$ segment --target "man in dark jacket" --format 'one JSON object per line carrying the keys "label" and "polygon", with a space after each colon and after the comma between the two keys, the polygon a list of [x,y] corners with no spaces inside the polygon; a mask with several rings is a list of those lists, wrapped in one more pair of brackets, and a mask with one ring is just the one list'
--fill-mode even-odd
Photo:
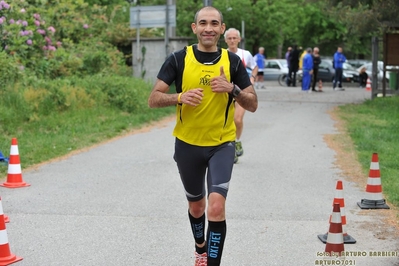
{"label": "man in dark jacket", "polygon": [[290,52],[289,59],[290,63],[288,76],[288,80],[287,84],[289,87],[291,83],[294,88],[296,85],[296,76],[299,66],[299,50],[297,49],[297,45],[293,45],[292,51]]}
{"label": "man in dark jacket", "polygon": [[321,59],[319,53],[319,49],[318,47],[314,47],[312,56],[313,60],[313,74],[312,91],[318,92],[316,91],[319,91],[315,89],[317,81],[318,76],[318,72],[319,66],[321,62]]}

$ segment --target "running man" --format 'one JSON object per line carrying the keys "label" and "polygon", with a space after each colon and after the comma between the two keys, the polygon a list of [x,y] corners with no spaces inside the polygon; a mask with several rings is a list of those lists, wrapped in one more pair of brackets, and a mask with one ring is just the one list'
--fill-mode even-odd
{"label": "running man", "polygon": [[[175,137],[175,151],[174,156],[188,203],[188,214],[190,225],[195,243],[195,265],[200,266],[206,265],[211,266],[220,265],[226,234],[226,201],[234,163],[236,130],[234,122],[234,100],[248,111],[255,112],[258,106],[257,96],[240,57],[226,50],[217,47],[218,42],[225,29],[222,13],[212,6],[207,6],[198,10],[191,25],[193,33],[197,35],[198,43],[187,47],[170,55],[163,64],[157,76],[157,80],[147,102],[151,108],[157,108],[176,105],[176,123],[173,133]],[[176,87],[176,93],[168,93],[170,86],[173,82]],[[205,231],[206,217],[208,221]]]}
{"label": "running man", "polygon": [[[253,56],[249,51],[238,48],[238,44],[240,43],[241,39],[239,30],[234,28],[230,28],[224,33],[225,41],[228,46],[228,50],[234,53],[240,57],[243,64],[246,69],[249,76],[252,84],[254,84],[258,72],[258,68],[255,61]],[[240,139],[243,131],[243,120],[245,112],[245,109],[239,105],[240,104],[235,103],[235,109],[234,120],[236,127],[236,152],[235,163],[237,163],[239,156],[243,155],[243,151],[242,144]]]}

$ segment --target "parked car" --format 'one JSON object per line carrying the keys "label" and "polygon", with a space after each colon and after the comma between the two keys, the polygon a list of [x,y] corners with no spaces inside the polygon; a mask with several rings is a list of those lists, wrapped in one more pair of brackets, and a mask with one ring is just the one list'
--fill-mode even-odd
{"label": "parked car", "polygon": [[[357,69],[358,73],[364,66],[366,69],[366,71],[371,81],[372,77],[372,61],[361,66]],[[378,81],[380,81],[381,82],[383,78],[383,70],[384,66],[383,61],[378,61],[377,65],[378,77]],[[390,76],[390,72],[388,71],[386,71],[386,81],[389,82]],[[388,66],[387,69],[391,69],[396,67]]]}
{"label": "parked car", "polygon": [[356,69],[365,64],[370,63],[370,60],[358,59],[348,59],[346,62],[353,66]]}
{"label": "parked car", "polygon": [[346,62],[343,65],[343,80],[346,82],[358,82],[359,80],[359,71],[350,64]]}
{"label": "parked car", "polygon": [[[335,69],[333,68],[332,61],[330,58],[323,58],[322,56],[321,60],[322,59],[321,63],[319,66],[318,79],[320,79],[324,82],[331,82],[334,80],[335,76]],[[343,65],[343,82],[357,82],[359,77],[359,72],[348,63],[345,62]]]}
{"label": "parked car", "polygon": [[287,63],[285,59],[266,59],[265,62],[265,67],[263,72],[264,74],[264,80],[278,80],[278,77],[282,74],[288,74],[288,67]]}

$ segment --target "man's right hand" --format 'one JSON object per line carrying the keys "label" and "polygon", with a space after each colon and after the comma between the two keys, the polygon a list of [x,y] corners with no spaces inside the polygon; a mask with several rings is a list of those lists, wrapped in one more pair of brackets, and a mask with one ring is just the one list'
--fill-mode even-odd
{"label": "man's right hand", "polygon": [[180,98],[182,104],[185,104],[193,106],[197,106],[202,102],[203,94],[203,89],[201,88],[198,88],[183,92]]}

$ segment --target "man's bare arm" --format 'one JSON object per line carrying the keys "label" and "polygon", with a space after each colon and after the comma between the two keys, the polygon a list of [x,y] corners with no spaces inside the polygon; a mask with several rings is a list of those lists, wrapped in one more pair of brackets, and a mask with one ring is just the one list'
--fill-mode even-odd
{"label": "man's bare arm", "polygon": [[249,86],[240,92],[240,93],[235,99],[238,104],[245,109],[251,112],[255,112],[256,111],[258,106],[258,102],[257,95],[253,87],[253,85],[251,85]]}
{"label": "man's bare arm", "polygon": [[164,81],[157,79],[157,80],[153,88],[148,100],[148,104],[150,108],[154,108],[165,107],[178,104],[177,103],[178,97],[178,94],[166,94],[169,90],[169,85],[164,82]]}
{"label": "man's bare arm", "polygon": [[178,104],[187,104],[192,106],[196,106],[201,103],[203,95],[203,89],[199,88],[193,89],[183,93],[168,94],[169,89],[169,85],[163,81],[158,79],[155,84],[151,93],[148,100],[148,104],[150,108],[154,108],[165,107]]}

